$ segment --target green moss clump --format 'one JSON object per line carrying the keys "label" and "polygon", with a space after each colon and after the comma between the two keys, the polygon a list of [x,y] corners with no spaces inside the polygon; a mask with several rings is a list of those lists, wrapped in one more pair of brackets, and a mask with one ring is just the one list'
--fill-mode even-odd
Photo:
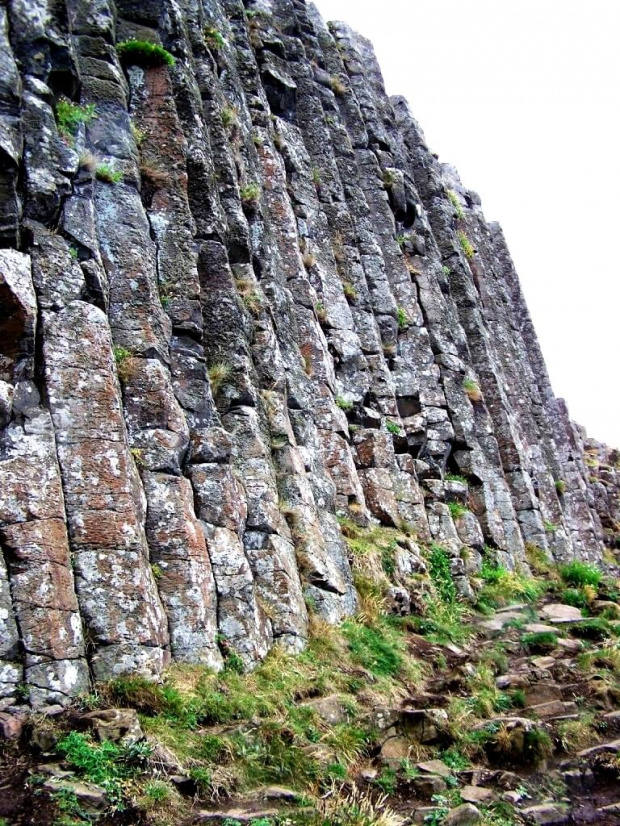
{"label": "green moss clump", "polygon": [[118,44],[117,43],[116,50],[122,65],[127,66],[133,65],[148,68],[163,66],[163,65],[170,66],[174,65],[175,59],[171,53],[161,46],[155,43],[135,39],[131,39]]}

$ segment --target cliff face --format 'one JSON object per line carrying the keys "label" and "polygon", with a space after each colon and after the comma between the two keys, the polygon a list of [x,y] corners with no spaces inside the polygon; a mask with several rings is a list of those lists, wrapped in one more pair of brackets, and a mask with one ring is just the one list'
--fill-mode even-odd
{"label": "cliff face", "polygon": [[[66,702],[96,680],[131,670],[157,674],[171,660],[219,666],[230,649],[250,668],[276,643],[300,651],[307,635],[307,605],[334,624],[355,610],[356,595],[338,516],[366,525],[372,519],[416,533],[401,554],[403,566],[420,570],[423,543],[438,542],[449,552],[455,584],[466,599],[485,552],[509,568],[526,565],[526,546],[536,546],[555,559],[598,561],[619,516],[617,455],[586,441],[553,391],[501,228],[485,221],[478,197],[430,153],[404,99],[387,97],[370,44],[339,23],[328,27],[304,0],[225,0],[13,1],[0,9],[0,427],[0,698],[10,698],[25,683],[33,706]],[[115,45],[133,38],[160,43],[176,58],[174,64],[146,67],[120,61]],[[81,104],[73,124],[61,115],[65,99]]]}

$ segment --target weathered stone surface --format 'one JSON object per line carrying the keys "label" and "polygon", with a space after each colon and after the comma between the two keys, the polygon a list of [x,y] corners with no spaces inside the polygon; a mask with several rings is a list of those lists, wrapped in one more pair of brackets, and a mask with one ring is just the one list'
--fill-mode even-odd
{"label": "weathered stone surface", "polygon": [[[0,699],[9,704],[23,681],[32,706],[47,710],[88,689],[91,677],[106,679],[130,670],[157,675],[170,658],[219,668],[233,652],[251,669],[275,642],[290,652],[301,651],[308,637],[308,605],[328,622],[340,622],[358,606],[350,561],[339,523],[399,529],[386,605],[395,614],[418,610],[425,542],[444,547],[458,596],[470,601],[487,549],[508,570],[526,569],[525,544],[536,544],[551,562],[579,558],[601,565],[603,546],[618,544],[620,475],[617,452],[586,438],[554,394],[501,228],[485,221],[478,196],[464,187],[454,169],[434,158],[404,99],[387,98],[371,45],[342,23],[327,27],[311,3],[261,3],[246,16],[234,0],[211,0],[202,8],[100,2],[72,7],[70,26],[55,4],[12,3],[0,10],[0,572]],[[178,57],[173,67],[120,67],[114,45],[132,36],[160,40]],[[96,110],[71,132],[54,110],[61,96]],[[578,608],[550,605],[542,618],[553,626],[580,618]],[[429,743],[442,727],[426,708],[418,736]],[[491,635],[523,613],[514,609],[480,624]],[[205,41],[205,22],[225,32],[224,47],[214,51]],[[561,698],[542,694],[527,697],[541,715]],[[562,650],[574,654],[578,641],[559,639]],[[106,180],[100,164],[109,164],[120,180]],[[458,233],[470,238],[473,254],[465,254]]]}

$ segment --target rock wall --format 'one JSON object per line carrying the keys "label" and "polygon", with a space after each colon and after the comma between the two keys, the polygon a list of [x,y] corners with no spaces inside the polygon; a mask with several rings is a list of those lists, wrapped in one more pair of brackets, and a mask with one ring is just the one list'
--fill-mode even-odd
{"label": "rock wall", "polygon": [[[170,660],[219,666],[232,651],[250,668],[276,643],[300,651],[307,635],[307,606],[334,624],[356,610],[356,595],[338,518],[408,527],[419,539],[408,548],[413,563],[423,543],[438,542],[450,552],[455,583],[465,598],[485,552],[509,567],[526,566],[525,546],[536,545],[557,560],[601,561],[606,535],[617,530],[618,455],[586,442],[552,389],[501,228],[485,221],[478,196],[431,153],[403,98],[387,98],[371,45],[342,24],[327,25],[305,0],[95,0],[12,0],[0,12],[0,701],[27,693],[33,706],[66,702],[95,680],[134,670],[157,675]],[[176,58],[173,66],[121,65],[115,45],[132,38],[161,44]],[[83,121],[68,131],[57,106],[65,98],[82,105]]]}

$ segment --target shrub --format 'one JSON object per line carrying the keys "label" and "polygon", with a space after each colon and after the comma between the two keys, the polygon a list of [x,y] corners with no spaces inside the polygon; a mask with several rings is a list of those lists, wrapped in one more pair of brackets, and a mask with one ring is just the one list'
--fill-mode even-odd
{"label": "shrub", "polygon": [[103,163],[96,166],[95,171],[95,177],[102,182],[113,184],[119,183],[123,179],[123,174],[121,170],[114,170],[112,166],[106,163]]}
{"label": "shrub", "polygon": [[552,632],[536,632],[525,634],[521,638],[521,643],[527,648],[533,652],[544,653],[554,650],[557,646],[558,642],[558,638],[556,634]]}
{"label": "shrub", "polygon": [[94,103],[83,105],[76,104],[62,97],[58,102],[56,106],[56,118],[58,131],[63,137],[70,138],[74,137],[80,124],[87,124],[97,117],[96,112],[96,107]]}
{"label": "shrub", "polygon": [[466,394],[471,402],[478,402],[482,400],[482,393],[479,386],[476,381],[468,377],[463,380],[463,388]]}
{"label": "shrub", "polygon": [[241,186],[240,192],[241,204],[248,209],[253,209],[257,206],[260,196],[260,188],[258,184],[254,182]]}
{"label": "shrub", "polygon": [[147,41],[143,41],[135,39],[131,39],[120,43],[116,45],[116,50],[122,65],[127,66],[135,65],[145,68],[158,67],[163,65],[172,66],[175,62],[175,57],[160,45]]}
{"label": "shrub", "polygon": [[591,585],[597,588],[602,578],[602,574],[595,566],[575,560],[560,567],[560,575],[563,581],[569,584],[577,586]]}

